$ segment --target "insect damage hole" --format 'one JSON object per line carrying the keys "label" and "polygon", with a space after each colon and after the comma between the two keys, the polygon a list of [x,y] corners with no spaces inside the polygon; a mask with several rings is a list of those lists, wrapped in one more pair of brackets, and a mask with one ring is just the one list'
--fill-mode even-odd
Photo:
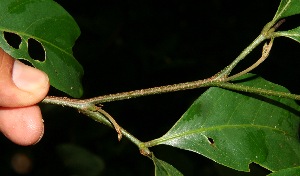
{"label": "insect damage hole", "polygon": [[44,60],[45,62],[45,52],[44,48],[41,43],[34,39],[30,38],[29,40],[28,38],[28,52],[31,58],[35,60],[43,62]]}
{"label": "insect damage hole", "polygon": [[207,137],[208,140],[211,145],[215,145],[213,144],[215,143],[213,139],[209,137]]}
{"label": "insect damage hole", "polygon": [[22,41],[21,37],[18,35],[14,33],[9,32],[5,32],[4,30],[3,34],[6,41],[10,46],[16,49],[19,49],[20,45]]}

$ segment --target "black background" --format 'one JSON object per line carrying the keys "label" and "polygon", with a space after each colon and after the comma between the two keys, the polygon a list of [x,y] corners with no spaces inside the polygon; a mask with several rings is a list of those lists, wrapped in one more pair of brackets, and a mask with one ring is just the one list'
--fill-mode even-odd
{"label": "black background", "polygon": [[[63,6],[74,18],[81,29],[82,33],[73,49],[75,56],[84,68],[85,72],[83,83],[85,93],[83,99],[101,95],[157,86],[203,79],[213,75],[225,67],[248,45],[257,37],[265,24],[272,19],[280,0],[267,0],[238,1],[230,0],[192,1],[125,0],[72,1],[62,0],[57,2]],[[29,147],[17,146],[1,136],[0,167],[0,175],[18,175],[11,168],[10,160],[15,153],[23,153],[30,157],[33,163],[33,169],[26,175],[71,175],[69,170],[65,167],[57,152],[57,146],[67,143],[83,147],[104,160],[105,168],[101,175],[154,175],[154,169],[152,161],[142,156],[134,145],[125,139],[118,143],[116,132],[82,115],[71,109],[47,105],[42,105],[45,124],[45,136],[37,145]],[[197,97],[206,89],[198,89],[139,98],[104,104],[103,108],[113,116],[119,124],[142,141],[147,141],[161,136],[175,123]],[[300,46],[294,41],[284,38],[276,39],[269,58],[258,68],[251,72],[260,75],[266,79],[284,86],[293,92],[299,94],[298,85],[300,59]],[[244,175],[248,174],[228,169],[194,153],[165,146],[159,146],[152,149],[157,157],[166,161],[178,168],[185,175]],[[237,72],[253,63],[261,54],[261,45],[243,61],[234,71]],[[299,16],[289,18],[278,30],[290,29],[300,24]],[[265,175],[269,172],[253,164],[253,171],[248,175]],[[66,96],[52,88],[49,95]]]}

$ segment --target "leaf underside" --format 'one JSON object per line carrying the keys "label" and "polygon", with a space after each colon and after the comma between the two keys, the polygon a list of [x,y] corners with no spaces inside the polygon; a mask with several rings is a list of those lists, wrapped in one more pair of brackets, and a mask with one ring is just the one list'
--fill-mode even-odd
{"label": "leaf underside", "polygon": [[297,28],[286,31],[281,31],[275,33],[279,36],[282,36],[290,38],[300,43],[300,27],[297,27]]}
{"label": "leaf underside", "polygon": [[[272,171],[275,171],[286,168],[300,166],[300,150],[298,130],[299,126],[299,107],[293,100],[275,97],[269,97],[236,92],[214,87],[209,89],[197,99],[181,118],[165,135],[158,139],[154,140],[157,144],[164,144],[195,152],[205,156],[223,165],[242,171],[249,171],[249,163],[256,163]],[[287,92],[289,91],[281,86],[274,84],[256,76],[248,74],[246,77],[241,78],[238,82],[243,85],[273,90]]]}
{"label": "leaf underside", "polygon": [[[75,21],[62,7],[52,0],[1,0],[0,13],[0,47],[11,56],[17,59],[21,59],[29,61],[33,66],[47,73],[49,77],[51,85],[60,90],[74,97],[80,97],[83,92],[81,82],[83,71],[82,67],[73,56],[72,48],[76,40],[80,34],[80,31]],[[32,58],[28,51],[28,42],[31,38],[41,44],[45,53],[45,58],[42,58],[42,61]],[[5,37],[5,33],[10,33],[18,35],[20,37],[21,41],[17,47],[11,46]]]}
{"label": "leaf underside", "polygon": [[154,163],[155,167],[155,176],[183,176],[183,174],[181,173],[175,168],[171,165],[164,161],[157,159],[154,155],[153,153],[152,155],[152,159]]}

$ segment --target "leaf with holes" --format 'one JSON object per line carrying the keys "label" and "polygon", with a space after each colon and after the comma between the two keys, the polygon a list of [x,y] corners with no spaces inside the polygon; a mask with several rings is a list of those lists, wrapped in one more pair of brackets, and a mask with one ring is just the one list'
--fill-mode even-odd
{"label": "leaf with holes", "polygon": [[[151,146],[164,144],[195,152],[205,156],[223,165],[242,171],[249,171],[249,163],[256,163],[272,171],[275,171],[286,168],[300,166],[300,147],[298,130],[300,121],[299,116],[300,114],[299,107],[293,100],[275,97],[269,97],[235,92],[215,87],[209,89],[196,100],[176,124],[163,136],[147,143],[147,146]],[[274,84],[256,76],[249,74],[238,80],[238,84],[254,87],[286,92],[289,92],[284,87]]]}
{"label": "leaf with holes", "polygon": [[281,0],[280,4],[276,13],[273,19],[273,21],[276,21],[283,18],[294,15],[299,14],[300,14],[300,1],[298,0]]}
{"label": "leaf with holes", "polygon": [[35,67],[42,70],[48,74],[52,86],[74,97],[80,97],[83,92],[81,81],[83,70],[81,66],[73,56],[72,48],[76,39],[80,36],[80,31],[75,21],[62,7],[52,0],[1,0],[0,13],[0,47],[6,52],[14,58],[27,60]]}
{"label": "leaf with holes", "polygon": [[155,167],[155,176],[183,176],[183,174],[181,173],[175,168],[171,165],[167,163],[164,161],[157,159],[154,155],[153,153],[152,155],[152,159],[154,163]]}

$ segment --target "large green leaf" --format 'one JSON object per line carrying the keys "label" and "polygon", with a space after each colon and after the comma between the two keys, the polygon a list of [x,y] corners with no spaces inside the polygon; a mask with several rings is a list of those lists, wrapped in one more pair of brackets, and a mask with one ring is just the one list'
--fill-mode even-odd
{"label": "large green leaf", "polygon": [[157,159],[154,155],[153,153],[152,155],[152,159],[154,163],[155,167],[155,176],[183,176],[183,174],[181,173],[175,168],[171,165],[167,163],[164,161]]}
{"label": "large green leaf", "polygon": [[270,176],[300,176],[300,166],[298,167],[290,168],[281,170],[277,172],[267,175]]}
{"label": "large green leaf", "polygon": [[[76,39],[80,36],[80,31],[75,21],[62,7],[52,0],[0,0],[0,47],[13,57],[19,59],[23,59],[29,61],[33,66],[46,72],[49,76],[51,85],[62,91],[63,91],[74,97],[80,97],[83,92],[81,84],[81,78],[83,74],[83,70],[81,66],[73,56],[72,48]],[[41,61],[31,58],[28,52],[28,42],[29,38],[41,43],[45,51],[45,60]],[[18,48],[11,47],[3,34],[7,32],[16,34],[21,38],[21,42]]]}
{"label": "large green leaf", "polygon": [[300,1],[298,0],[281,0],[281,2],[275,15],[273,19],[273,21],[276,21],[282,18],[283,18],[294,15],[299,14],[300,14]]}
{"label": "large green leaf", "polygon": [[[268,97],[235,92],[215,87],[208,90],[198,98],[181,118],[164,136],[155,140],[149,142],[150,146],[164,144],[196,152],[226,166],[242,171],[249,171],[248,165],[253,162],[273,171],[300,165],[300,147],[298,131],[299,125],[299,107],[293,100],[275,97]],[[239,84],[279,91],[288,92],[284,87],[274,84],[254,75],[247,75]]]}

